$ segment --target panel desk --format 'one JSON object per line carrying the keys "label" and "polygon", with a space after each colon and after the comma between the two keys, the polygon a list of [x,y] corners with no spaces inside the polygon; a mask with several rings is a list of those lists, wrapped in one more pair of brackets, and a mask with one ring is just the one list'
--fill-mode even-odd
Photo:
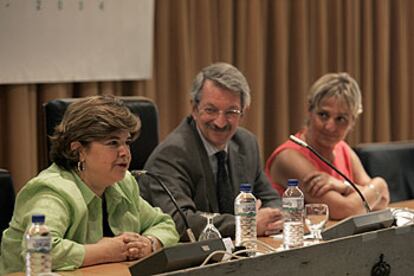
{"label": "panel desk", "polygon": [[[379,262],[382,254],[383,266],[389,264],[392,275],[414,275],[414,225],[400,227],[393,227],[337,239],[297,249],[271,253],[260,256],[218,264],[213,264],[202,267],[197,267],[166,273],[162,275],[227,275],[231,274],[238,275],[370,275],[373,266]],[[128,268],[136,262],[117,263],[97,265],[66,272],[58,272],[59,274],[68,276],[111,275],[121,276],[126,275],[131,275]],[[414,210],[414,200],[392,203],[389,207],[406,207]],[[281,241],[270,237],[260,238],[260,240],[276,248],[280,246]],[[25,275],[22,273],[13,273],[12,275]],[[329,224],[335,224],[331,220]]]}

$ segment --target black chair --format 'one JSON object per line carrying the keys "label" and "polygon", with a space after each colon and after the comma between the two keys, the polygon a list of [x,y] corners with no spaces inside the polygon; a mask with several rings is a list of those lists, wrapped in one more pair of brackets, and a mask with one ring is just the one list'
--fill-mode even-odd
{"label": "black chair", "polygon": [[[129,169],[132,170],[138,170],[143,169],[145,162],[153,150],[159,143],[159,126],[158,111],[154,102],[147,98],[136,96],[132,97],[120,97],[129,109],[141,119],[141,129],[140,136],[131,145],[131,150],[132,160]],[[44,121],[44,131],[47,135],[44,140],[45,140],[46,155],[45,160],[48,160],[42,165],[44,168],[51,164],[49,155],[50,149],[50,142],[49,137],[53,134],[55,126],[60,123],[67,108],[72,103],[80,98],[53,99],[43,105]]]}
{"label": "black chair", "polygon": [[405,142],[380,143],[360,144],[354,148],[368,174],[372,177],[377,176],[381,176],[387,181],[389,188],[391,202],[413,199],[414,197],[414,141],[409,141]]}
{"label": "black chair", "polygon": [[15,198],[15,194],[14,190],[11,176],[8,171],[4,169],[0,169],[0,208],[1,212],[0,221],[0,243],[1,245],[2,235],[3,231],[8,228],[10,222],[13,214]]}

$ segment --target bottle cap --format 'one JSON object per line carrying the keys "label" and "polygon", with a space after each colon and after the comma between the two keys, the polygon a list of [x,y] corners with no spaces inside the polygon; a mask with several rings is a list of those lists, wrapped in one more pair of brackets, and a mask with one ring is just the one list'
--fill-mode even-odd
{"label": "bottle cap", "polygon": [[289,187],[294,186],[298,186],[299,182],[297,179],[288,179],[288,185]]}
{"label": "bottle cap", "polygon": [[44,223],[45,221],[45,215],[41,214],[35,214],[33,215],[32,216],[32,223]]}
{"label": "bottle cap", "polygon": [[251,192],[252,190],[251,184],[247,183],[244,183],[240,184],[240,191],[243,192]]}

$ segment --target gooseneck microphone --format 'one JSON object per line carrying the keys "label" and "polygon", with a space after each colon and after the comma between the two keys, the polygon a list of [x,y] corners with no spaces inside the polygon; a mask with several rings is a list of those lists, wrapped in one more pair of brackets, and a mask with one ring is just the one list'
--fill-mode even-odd
{"label": "gooseneck microphone", "polygon": [[175,206],[181,217],[184,222],[186,228],[186,232],[191,243],[192,242],[196,242],[196,240],[194,234],[192,230],[189,226],[188,222],[183,212],[179,206],[176,200],[170,191],[160,179],[157,175],[152,173],[145,170],[135,170],[130,172],[135,176],[147,175],[154,179],[163,189],[168,195]]}
{"label": "gooseneck microphone", "polygon": [[324,157],[318,152],[310,146],[304,141],[293,135],[289,135],[289,139],[300,146],[304,147],[308,149],[317,157],[331,168],[345,179],[353,188],[358,194],[362,200],[365,208],[367,212],[371,212],[371,210],[368,203],[366,199],[362,193],[356,185],[343,173],[332,164]]}
{"label": "gooseneck microphone", "polygon": [[200,265],[210,255],[214,253],[226,251],[228,253],[219,255],[215,261],[219,261],[222,258],[231,254],[234,248],[233,244],[230,238],[203,240],[205,241],[196,241],[193,233],[183,212],[180,208],[174,197],[165,184],[161,180],[161,178],[157,175],[144,170],[135,170],[130,172],[135,176],[148,175],[158,183],[168,195],[175,206],[185,224],[187,234],[190,241],[189,243],[180,243],[176,245],[163,248],[139,260],[134,264],[129,267],[130,274],[134,276],[141,276],[152,275]]}

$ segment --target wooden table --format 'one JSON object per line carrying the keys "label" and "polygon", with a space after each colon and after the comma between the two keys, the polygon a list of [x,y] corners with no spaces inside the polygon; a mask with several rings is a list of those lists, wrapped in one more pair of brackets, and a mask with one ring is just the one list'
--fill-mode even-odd
{"label": "wooden table", "polygon": [[[104,276],[114,275],[118,276],[131,275],[129,271],[129,266],[136,262],[124,262],[122,263],[116,263],[97,265],[86,267],[73,271],[64,272],[60,271],[58,272],[60,275],[75,276],[103,275]],[[404,201],[390,204],[390,207],[396,208],[397,207],[403,207],[407,208],[414,209],[414,200],[410,200],[408,201]],[[270,237],[261,237],[259,239],[267,244],[271,245],[272,247],[277,248],[281,245],[281,241]],[[20,276],[25,274],[20,272],[18,273],[9,274],[9,275]],[[329,221],[329,224],[333,224],[338,221]]]}

